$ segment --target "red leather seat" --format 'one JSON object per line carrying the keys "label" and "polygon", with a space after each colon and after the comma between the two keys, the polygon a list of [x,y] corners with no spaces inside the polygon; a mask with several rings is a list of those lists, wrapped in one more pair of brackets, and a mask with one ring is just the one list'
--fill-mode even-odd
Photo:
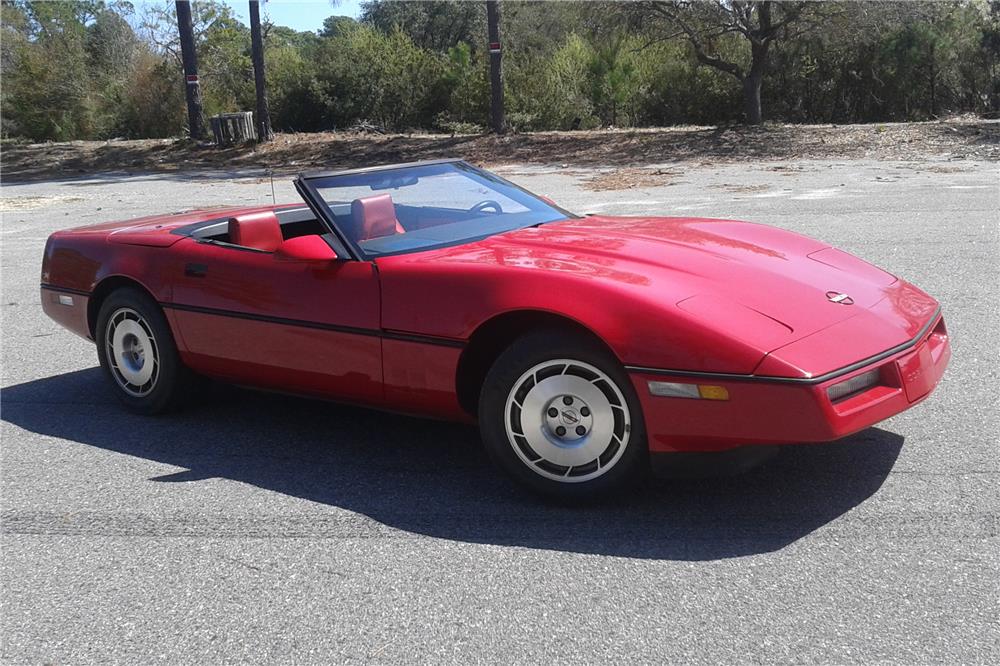
{"label": "red leather seat", "polygon": [[240,215],[232,218],[228,221],[229,242],[236,245],[271,252],[275,251],[283,242],[283,238],[278,218],[272,210]]}
{"label": "red leather seat", "polygon": [[398,233],[406,233],[396,217],[395,208],[389,193],[370,197],[355,199],[352,203],[351,208],[354,225],[358,232],[357,241],[365,240],[392,235]]}

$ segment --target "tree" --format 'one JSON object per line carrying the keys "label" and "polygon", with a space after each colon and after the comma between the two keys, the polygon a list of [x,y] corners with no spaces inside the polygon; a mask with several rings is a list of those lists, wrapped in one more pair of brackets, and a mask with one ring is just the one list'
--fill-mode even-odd
{"label": "tree", "polygon": [[490,64],[491,99],[490,106],[490,122],[492,130],[498,134],[502,134],[505,130],[503,83],[500,36],[500,12],[498,0],[487,0],[486,5],[487,12]]}
{"label": "tree", "polygon": [[[502,0],[504,126],[523,131],[589,129],[611,124],[621,127],[724,123],[739,117],[758,121],[763,87],[768,118],[786,122],[829,123],[921,120],[958,113],[1000,114],[1000,0],[772,2],[741,0],[646,0],[642,2]],[[378,0],[364,3],[365,21],[332,16],[319,33],[261,23],[268,105],[275,130],[314,131],[344,128],[366,120],[394,130],[437,129],[455,133],[477,132],[490,123],[490,53],[484,2],[406,2]],[[184,134],[186,108],[175,1],[131,3],[125,0],[0,0],[0,134],[43,140],[169,137]],[[221,0],[194,0],[190,5],[205,115],[255,108],[255,74],[250,31]]]}
{"label": "tree", "polygon": [[989,13],[984,22],[980,39],[981,52],[985,57],[986,64],[985,68],[987,76],[986,92],[982,93],[987,110],[995,114],[1000,113],[1000,0],[989,0]]}
{"label": "tree", "polygon": [[363,4],[361,22],[374,27],[387,34],[398,26],[418,47],[442,53],[462,41],[476,46],[482,43],[485,33],[485,15],[479,2],[458,2],[442,0],[429,0],[421,2],[398,0],[373,0]]}
{"label": "tree", "polygon": [[192,139],[199,140],[204,137],[204,123],[201,92],[198,74],[197,54],[189,0],[176,0],[176,10],[181,52],[186,84],[189,125],[189,131]]}
{"label": "tree", "polygon": [[264,52],[264,48],[260,22],[259,0],[250,0],[249,4],[250,14],[252,50],[252,59],[254,71],[256,99],[256,118],[258,142],[269,142],[273,137],[266,90]]}
{"label": "tree", "polygon": [[591,58],[588,63],[591,96],[596,112],[604,124],[615,126],[619,124],[620,113],[631,91],[635,86],[635,69],[627,51],[627,41],[624,34],[618,34],[593,45]]}
{"label": "tree", "polygon": [[[207,115],[253,108],[255,104],[249,28],[235,17],[230,7],[215,0],[198,0],[190,5],[202,91],[204,111]],[[148,40],[155,48],[173,59],[179,68],[182,64],[178,35],[176,13],[173,6],[147,6],[141,26]]]}
{"label": "tree", "polygon": [[458,45],[449,49],[442,78],[442,90],[447,100],[446,109],[435,118],[435,124],[438,128],[451,132],[476,132],[488,125],[490,93],[488,70],[484,59],[474,57],[471,46],[461,41]]}
{"label": "tree", "polygon": [[347,16],[330,16],[324,20],[323,27],[319,32],[319,37],[332,38],[341,35],[347,30],[357,26],[357,22],[354,18]]}
{"label": "tree", "polygon": [[[776,2],[772,0],[716,0],[709,2],[686,0],[645,3],[651,17],[666,21],[674,32],[673,36],[684,36],[690,44],[699,62],[734,76],[740,81],[743,90],[744,108],[747,124],[758,124],[762,121],[761,88],[771,46],[778,38],[787,37],[788,28],[803,18],[809,8],[810,2]],[[738,36],[749,45],[750,53],[749,64],[742,64],[720,55],[715,46],[716,41],[728,35]]]}
{"label": "tree", "polygon": [[448,105],[448,97],[441,84],[446,68],[443,56],[418,48],[407,35],[397,28],[386,34],[369,26],[362,24],[335,38],[322,40],[315,56],[314,79],[308,84],[314,100],[313,112],[318,114],[324,129],[350,126],[361,121],[368,121],[393,131],[426,126]]}
{"label": "tree", "polygon": [[86,22],[93,20],[97,5],[90,2],[26,2],[19,5],[3,6],[4,36],[4,66],[3,91],[5,126],[16,124],[17,130],[25,135],[44,140],[68,140],[93,132],[92,98],[88,83],[86,40]]}

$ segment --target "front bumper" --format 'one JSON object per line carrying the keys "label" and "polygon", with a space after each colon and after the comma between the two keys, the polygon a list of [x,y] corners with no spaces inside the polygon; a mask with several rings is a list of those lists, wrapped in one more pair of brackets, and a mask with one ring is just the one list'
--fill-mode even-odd
{"label": "front bumper", "polygon": [[[927,398],[939,382],[951,355],[949,338],[942,317],[938,317],[912,345],[893,354],[824,380],[792,379],[706,374],[695,380],[689,372],[672,375],[667,371],[630,368],[630,376],[642,407],[651,452],[719,451],[750,444],[785,444],[833,441],[862,430],[903,411]],[[648,386],[650,381],[708,384],[726,387],[729,400],[706,400],[651,396]],[[878,370],[878,383],[861,392],[833,402],[826,393],[829,387],[874,369]]]}

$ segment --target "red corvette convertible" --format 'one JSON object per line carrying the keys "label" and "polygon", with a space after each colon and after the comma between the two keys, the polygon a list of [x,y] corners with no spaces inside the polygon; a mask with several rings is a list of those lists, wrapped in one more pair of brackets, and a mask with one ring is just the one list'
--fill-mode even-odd
{"label": "red corvette convertible", "polygon": [[793,233],[752,223],[696,218],[580,217],[462,160],[446,160],[299,176],[294,182],[304,204],[170,214],[56,232],[47,241],[42,271],[42,301],[45,312],[65,328],[96,342],[99,360],[126,407],[151,415],[177,406],[196,376],[438,418],[478,422],[490,456],[515,479],[537,490],[563,496],[584,496],[622,486],[641,473],[655,453],[721,451],[745,445],[831,441],[863,429],[925,400],[939,381],[951,352],[939,304],[918,288],[838,249]]}

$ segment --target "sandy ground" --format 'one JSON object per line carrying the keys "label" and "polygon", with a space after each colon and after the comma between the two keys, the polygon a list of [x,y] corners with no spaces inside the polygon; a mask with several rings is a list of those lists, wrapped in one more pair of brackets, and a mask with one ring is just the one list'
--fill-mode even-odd
{"label": "sandy ground", "polygon": [[513,134],[507,136],[411,134],[386,135],[341,133],[279,134],[271,144],[222,149],[181,140],[153,140],[27,144],[6,141],[0,148],[3,180],[7,182],[81,176],[96,172],[114,173],[157,172],[182,173],[203,170],[262,168],[285,174],[317,168],[330,169],[457,156],[485,166],[518,163],[598,167],[607,166],[629,167],[671,163],[704,164],[790,159],[871,159],[891,161],[933,158],[951,160],[1000,160],[1000,122],[964,117],[942,122],[897,124],[825,125],[765,125],[761,127],[706,127]]}

